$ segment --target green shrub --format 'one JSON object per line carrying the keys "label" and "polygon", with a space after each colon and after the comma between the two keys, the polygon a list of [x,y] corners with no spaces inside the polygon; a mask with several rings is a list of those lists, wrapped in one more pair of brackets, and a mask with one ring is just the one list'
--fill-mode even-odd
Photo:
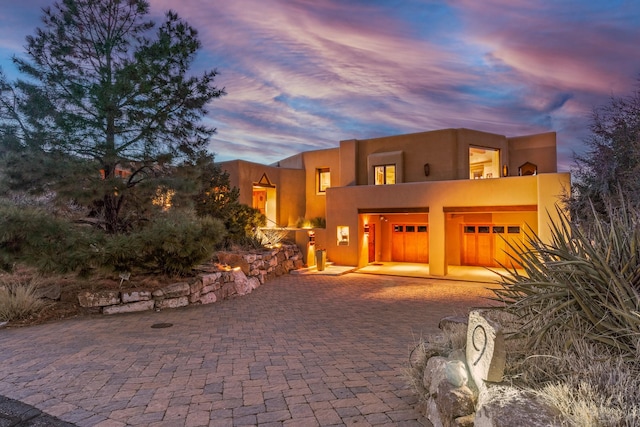
{"label": "green shrub", "polygon": [[38,208],[19,207],[5,204],[1,204],[0,209],[0,268],[8,271],[17,263],[23,263],[36,267],[42,272],[63,272],[75,271],[86,272],[94,265],[100,238],[93,230],[75,225],[64,219],[57,218]]}
{"label": "green shrub", "polygon": [[7,321],[20,320],[39,313],[47,306],[47,302],[39,298],[36,291],[38,286],[37,281],[30,280],[26,281],[19,280],[15,281],[12,275],[4,278],[0,279],[0,321]]}
{"label": "green shrub", "polygon": [[526,245],[514,249],[525,274],[520,274],[516,269],[502,277],[502,287],[495,291],[497,298],[506,304],[506,310],[517,315],[523,322],[520,333],[527,336],[532,349],[559,330],[569,331],[610,347],[628,359],[640,358],[640,213],[624,207],[616,209],[610,208],[608,218],[601,219],[594,215],[594,221],[587,226],[576,225],[559,207],[560,222],[552,225],[552,242],[546,243],[533,233],[528,236]]}
{"label": "green shrub", "polygon": [[172,213],[157,217],[142,229],[130,234],[110,236],[104,246],[103,265],[116,271],[141,271],[163,273],[173,275],[180,275],[189,273],[194,266],[210,258],[214,251],[215,246],[219,244],[225,236],[225,228],[221,221],[210,217],[198,218],[186,213]]}

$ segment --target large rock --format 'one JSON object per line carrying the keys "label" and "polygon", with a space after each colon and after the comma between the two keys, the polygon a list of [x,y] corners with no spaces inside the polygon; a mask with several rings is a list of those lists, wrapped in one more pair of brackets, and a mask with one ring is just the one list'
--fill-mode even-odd
{"label": "large rock", "polygon": [[130,303],[142,301],[147,301],[151,300],[151,291],[127,291],[121,293],[121,298],[123,303]]}
{"label": "large rock", "polygon": [[205,287],[213,285],[219,282],[220,276],[221,278],[221,273],[219,272],[215,272],[217,273],[206,274],[201,276],[201,280],[203,284],[203,287]]}
{"label": "large rock", "polygon": [[235,284],[236,293],[239,295],[245,295],[249,293],[259,285],[258,279],[254,278],[249,279],[242,270],[238,269],[234,269],[232,272],[233,276],[233,280]]}
{"label": "large rock", "polygon": [[249,274],[250,266],[246,259],[240,254],[235,253],[223,252],[219,252],[217,255],[220,263],[228,265],[233,268],[238,266],[243,271],[245,275]]}
{"label": "large rock", "polygon": [[217,300],[216,294],[213,292],[206,294],[201,296],[199,300],[200,303],[203,304],[210,304],[216,302]]}
{"label": "large rock", "polygon": [[109,306],[103,308],[103,314],[115,314],[135,312],[145,311],[154,309],[155,303],[153,300],[148,300],[144,301],[133,302],[128,304]]}
{"label": "large rock", "polygon": [[481,311],[472,311],[469,315],[469,320],[467,334],[466,353],[467,365],[473,380],[481,395],[486,389],[485,381],[494,382],[502,382],[506,358],[506,353],[503,334],[501,326],[485,318]]}
{"label": "large rock", "polygon": [[190,293],[190,285],[185,282],[179,282],[167,286],[161,289],[156,290],[151,294],[156,298],[175,298],[184,296],[188,296]]}
{"label": "large rock", "polygon": [[[436,399],[436,403],[443,425],[453,425],[455,419],[473,414],[475,410],[475,404],[473,392],[467,386],[457,387],[451,384],[447,381],[443,381],[438,386],[438,394]],[[513,426],[518,425],[513,423]]]}
{"label": "large rock", "polygon": [[189,305],[189,298],[186,296],[180,296],[182,297],[159,300],[155,300],[155,307],[158,309],[174,308],[183,307]]}
{"label": "large rock", "polygon": [[486,400],[477,412],[474,427],[510,427],[514,426],[543,427],[567,425],[558,410],[540,401],[530,394],[514,388],[498,386],[493,386],[488,389],[484,396]]}
{"label": "large rock", "polygon": [[61,296],[61,285],[58,283],[52,283],[54,284],[49,284],[37,287],[35,294],[40,298],[52,300],[56,301],[60,300]]}
{"label": "large rock", "polygon": [[94,307],[101,307],[119,304],[121,302],[120,295],[118,291],[97,291],[95,292],[85,291],[78,294],[78,299],[80,306],[87,308]]}
{"label": "large rock", "polygon": [[423,375],[423,385],[428,391],[430,396],[437,396],[438,385],[443,381],[446,381],[446,371],[447,359],[440,356],[431,357],[427,362]]}

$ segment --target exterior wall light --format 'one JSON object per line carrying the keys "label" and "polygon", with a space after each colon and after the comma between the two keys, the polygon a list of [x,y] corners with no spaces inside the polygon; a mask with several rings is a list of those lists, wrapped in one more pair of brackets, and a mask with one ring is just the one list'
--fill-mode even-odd
{"label": "exterior wall light", "polygon": [[365,235],[369,236],[370,228],[368,223],[367,223],[365,224],[364,225],[364,231]]}
{"label": "exterior wall light", "polygon": [[425,163],[423,167],[424,167],[424,173],[427,178],[430,174],[430,167],[429,163]]}
{"label": "exterior wall light", "polygon": [[504,165],[503,163],[502,172],[503,177],[507,177],[509,172],[508,167],[505,163]]}
{"label": "exterior wall light", "polygon": [[314,246],[315,244],[315,232],[313,231],[308,231],[309,243],[310,246]]}

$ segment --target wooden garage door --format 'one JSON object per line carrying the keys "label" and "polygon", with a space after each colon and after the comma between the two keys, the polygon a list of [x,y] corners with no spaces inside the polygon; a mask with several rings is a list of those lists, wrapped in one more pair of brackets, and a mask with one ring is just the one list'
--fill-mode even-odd
{"label": "wooden garage door", "polygon": [[428,229],[428,224],[393,224],[391,240],[392,248],[392,261],[399,262],[405,262],[428,263],[429,259],[428,244],[429,246]]}
{"label": "wooden garage door", "polygon": [[509,255],[514,253],[507,242],[517,245],[521,240],[521,227],[518,225],[496,224],[462,224],[461,264],[473,266],[493,266],[497,267],[501,264],[508,266],[513,262]]}

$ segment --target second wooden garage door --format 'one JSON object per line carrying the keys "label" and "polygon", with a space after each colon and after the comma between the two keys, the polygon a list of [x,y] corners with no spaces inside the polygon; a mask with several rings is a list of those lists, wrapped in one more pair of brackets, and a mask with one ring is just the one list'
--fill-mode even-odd
{"label": "second wooden garage door", "polygon": [[392,261],[397,262],[405,262],[428,263],[429,259],[428,244],[429,246],[428,229],[428,224],[393,224],[391,240],[392,248]]}

